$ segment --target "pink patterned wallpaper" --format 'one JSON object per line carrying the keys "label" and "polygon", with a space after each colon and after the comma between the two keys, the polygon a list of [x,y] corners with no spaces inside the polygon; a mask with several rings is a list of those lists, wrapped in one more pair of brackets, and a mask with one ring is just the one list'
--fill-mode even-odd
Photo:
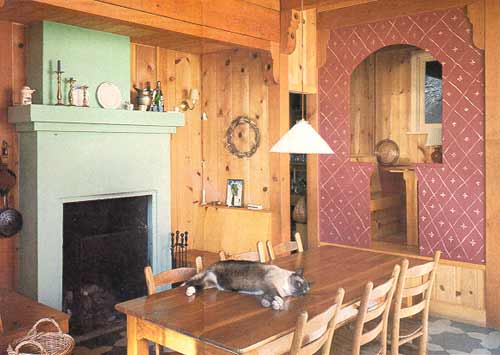
{"label": "pink patterned wallpaper", "polygon": [[485,263],[484,179],[484,53],[473,45],[471,25],[461,8],[403,17],[331,31],[326,64],[319,70],[319,119],[320,133],[329,143],[336,154],[320,157],[319,175],[320,195],[320,237],[321,241],[363,246],[370,246],[369,177],[373,169],[372,164],[349,162],[350,137],[349,120],[350,74],[368,56],[382,47],[395,44],[411,44],[429,52],[443,64],[443,144],[444,164],[417,164],[417,173],[419,181],[419,242],[421,255],[432,255],[435,250],[441,250],[445,258],[476,263]]}

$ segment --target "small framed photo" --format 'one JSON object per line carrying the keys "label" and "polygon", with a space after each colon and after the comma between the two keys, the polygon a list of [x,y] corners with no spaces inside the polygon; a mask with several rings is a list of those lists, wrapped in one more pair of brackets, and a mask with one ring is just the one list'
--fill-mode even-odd
{"label": "small framed photo", "polygon": [[243,207],[243,198],[244,180],[240,179],[227,179],[227,184],[226,205],[230,207]]}

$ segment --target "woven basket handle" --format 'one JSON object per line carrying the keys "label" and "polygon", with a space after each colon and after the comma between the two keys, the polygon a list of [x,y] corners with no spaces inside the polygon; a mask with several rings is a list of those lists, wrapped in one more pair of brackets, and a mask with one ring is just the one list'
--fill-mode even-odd
{"label": "woven basket handle", "polygon": [[40,354],[43,355],[48,355],[47,351],[46,351],[40,343],[33,340],[29,340],[27,341],[23,341],[16,346],[15,350],[15,354],[18,355],[22,347],[26,345],[29,345],[38,347],[40,350]]}
{"label": "woven basket handle", "polygon": [[62,334],[63,333],[57,322],[52,319],[48,318],[43,318],[36,322],[32,328],[27,334],[27,336],[30,336],[35,335],[38,333],[38,329],[37,328],[40,324],[45,323],[52,323],[57,329],[58,333]]}

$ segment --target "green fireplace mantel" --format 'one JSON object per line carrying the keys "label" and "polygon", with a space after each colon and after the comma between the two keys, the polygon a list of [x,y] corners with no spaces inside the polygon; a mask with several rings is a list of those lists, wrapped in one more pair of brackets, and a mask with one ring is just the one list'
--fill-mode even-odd
{"label": "green fireplace mantel", "polygon": [[9,122],[16,125],[17,132],[42,131],[80,132],[137,133],[162,134],[175,132],[176,127],[184,126],[184,114],[177,112],[149,112],[76,107],[43,105],[27,105],[9,107]]}

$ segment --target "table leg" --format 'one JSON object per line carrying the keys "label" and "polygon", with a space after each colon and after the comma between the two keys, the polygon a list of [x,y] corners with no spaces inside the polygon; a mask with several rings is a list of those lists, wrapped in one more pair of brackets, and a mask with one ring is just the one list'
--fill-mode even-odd
{"label": "table leg", "polygon": [[127,316],[127,355],[149,355],[149,342],[145,339],[138,338],[137,327],[137,318],[132,316]]}

